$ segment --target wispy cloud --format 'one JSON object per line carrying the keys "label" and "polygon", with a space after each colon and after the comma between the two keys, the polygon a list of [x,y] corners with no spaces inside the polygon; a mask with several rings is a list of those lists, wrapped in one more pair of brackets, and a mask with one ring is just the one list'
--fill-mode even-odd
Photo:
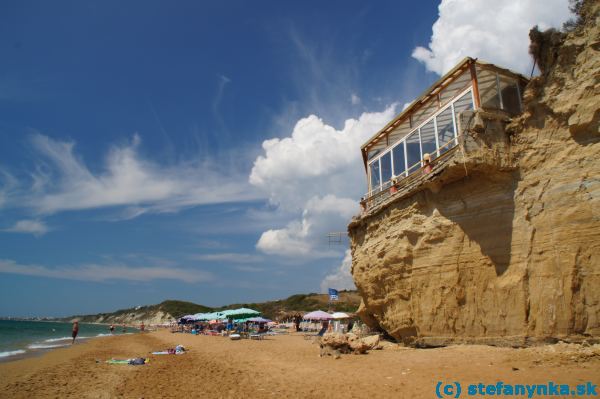
{"label": "wispy cloud", "polygon": [[223,133],[228,133],[227,128],[224,120],[221,114],[220,109],[221,102],[222,102],[226,86],[231,82],[231,79],[226,76],[221,74],[222,75],[218,75],[219,80],[218,82],[217,91],[212,104],[212,110],[213,114],[219,125],[219,127]]}
{"label": "wispy cloud", "polygon": [[214,254],[209,254],[193,255],[191,258],[195,260],[204,261],[216,262],[239,263],[257,263],[262,261],[265,259],[261,256],[253,254],[235,253],[216,253]]}
{"label": "wispy cloud", "polygon": [[201,270],[188,269],[175,267],[155,267],[151,266],[147,267],[133,267],[121,264],[87,264],[76,266],[65,266],[54,268],[38,265],[34,265],[20,264],[12,260],[4,260],[0,259],[0,273],[73,280],[83,281],[100,282],[115,280],[121,280],[139,282],[145,282],[165,279],[176,280],[188,283],[197,283],[210,281],[214,279],[211,273]]}
{"label": "wispy cloud", "polygon": [[243,173],[232,170],[216,170],[208,160],[195,160],[183,161],[173,164],[163,165],[144,158],[137,151],[142,142],[139,135],[134,135],[130,142],[120,146],[114,146],[106,156],[104,171],[93,173],[75,152],[75,143],[71,141],[61,141],[39,134],[34,134],[31,138],[31,143],[41,157],[39,162],[45,164],[45,168],[38,168],[31,173],[33,184],[27,189],[21,188],[20,196],[12,194],[14,206],[28,206],[39,214],[51,214],[62,211],[91,209],[120,206],[125,207],[118,218],[130,219],[148,212],[176,212],[183,208],[206,204],[249,201],[263,197],[247,181]]}
{"label": "wispy cloud", "polygon": [[14,193],[18,185],[18,180],[5,170],[0,168],[0,210],[6,204],[7,204],[10,198]]}
{"label": "wispy cloud", "polygon": [[244,265],[242,266],[236,266],[235,269],[239,271],[250,273],[258,273],[263,272],[267,269],[261,267],[251,266]]}
{"label": "wispy cloud", "polygon": [[12,227],[2,230],[6,232],[21,233],[32,234],[36,236],[40,236],[46,234],[49,230],[48,226],[42,221],[38,220],[20,220],[15,223]]}

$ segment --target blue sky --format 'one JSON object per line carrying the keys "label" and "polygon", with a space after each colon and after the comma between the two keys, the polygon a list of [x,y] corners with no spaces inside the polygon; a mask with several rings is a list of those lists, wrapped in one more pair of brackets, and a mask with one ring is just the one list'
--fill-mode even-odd
{"label": "blue sky", "polygon": [[[348,245],[328,246],[327,231],[343,231],[366,187],[359,146],[464,55],[479,56],[522,71],[530,64],[519,43],[512,51],[495,51],[470,37],[443,34],[448,25],[464,25],[469,15],[438,2],[243,2],[229,1],[216,4],[182,1],[175,5],[152,1],[54,2],[26,1],[0,5],[0,286],[0,315],[60,315],[99,312],[176,298],[212,306],[282,298],[295,293],[318,292],[327,287],[350,288]],[[467,26],[520,43],[532,22],[552,26],[567,18],[566,1],[554,0],[543,10],[534,12],[528,1],[517,9],[474,2],[476,9],[511,19],[514,29],[507,33],[485,19]],[[449,37],[461,45],[458,51],[448,51],[444,41]]]}

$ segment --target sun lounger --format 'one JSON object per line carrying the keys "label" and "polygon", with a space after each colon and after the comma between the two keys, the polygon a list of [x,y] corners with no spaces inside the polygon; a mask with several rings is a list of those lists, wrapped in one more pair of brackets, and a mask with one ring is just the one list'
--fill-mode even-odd
{"label": "sun lounger", "polygon": [[325,333],[328,330],[326,329],[328,328],[324,327],[316,334],[304,334],[304,339],[308,340],[316,337],[322,337]]}
{"label": "sun lounger", "polygon": [[106,363],[110,364],[123,365],[144,365],[148,363],[150,359],[142,358],[135,358],[131,359],[111,359],[106,361]]}

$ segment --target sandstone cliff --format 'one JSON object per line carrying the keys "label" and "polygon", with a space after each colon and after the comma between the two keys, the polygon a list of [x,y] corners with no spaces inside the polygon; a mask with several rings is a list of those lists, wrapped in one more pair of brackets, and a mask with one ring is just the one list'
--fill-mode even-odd
{"label": "sandstone cliff", "polygon": [[494,344],[525,345],[536,341],[596,339],[600,337],[600,22],[598,3],[588,2],[583,9],[584,25],[566,35],[553,36],[553,44],[544,50],[544,74],[531,81],[524,94],[524,113],[511,121],[481,112],[463,116],[460,148],[445,166],[414,182],[405,192],[395,196],[382,206],[353,220],[349,226],[353,259],[352,274],[363,301],[359,313],[367,324],[385,331],[397,339],[419,345],[441,345],[453,342],[477,342]]}

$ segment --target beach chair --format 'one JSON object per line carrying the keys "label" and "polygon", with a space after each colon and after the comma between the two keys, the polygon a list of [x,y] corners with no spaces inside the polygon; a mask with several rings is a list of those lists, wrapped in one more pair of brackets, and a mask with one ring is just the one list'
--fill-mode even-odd
{"label": "beach chair", "polygon": [[318,337],[322,337],[325,333],[327,331],[327,327],[322,327],[320,331],[318,333],[314,334],[304,334],[304,339],[306,340],[313,339]]}

